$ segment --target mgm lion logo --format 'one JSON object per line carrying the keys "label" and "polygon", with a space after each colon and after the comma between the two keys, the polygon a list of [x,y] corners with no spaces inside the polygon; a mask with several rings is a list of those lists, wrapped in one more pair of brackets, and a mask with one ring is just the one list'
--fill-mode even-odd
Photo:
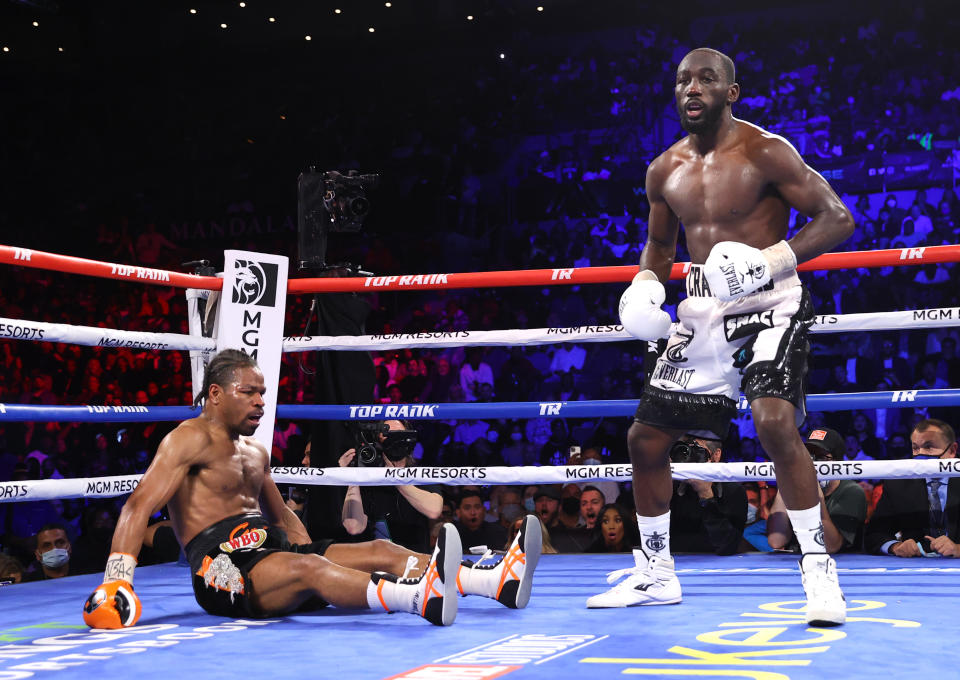
{"label": "mgm lion logo", "polygon": [[232,293],[232,302],[242,304],[265,306],[271,306],[275,305],[278,268],[278,264],[268,263],[262,263],[250,260],[235,260],[236,278]]}

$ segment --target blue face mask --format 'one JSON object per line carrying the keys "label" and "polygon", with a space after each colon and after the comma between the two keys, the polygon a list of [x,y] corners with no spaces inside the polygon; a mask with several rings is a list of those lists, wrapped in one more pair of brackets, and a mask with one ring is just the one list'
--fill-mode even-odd
{"label": "blue face mask", "polygon": [[919,460],[936,460],[941,458],[946,452],[949,446],[942,450],[939,454],[914,454],[912,457]]}
{"label": "blue face mask", "polygon": [[41,561],[44,566],[48,568],[55,569],[61,567],[69,561],[69,554],[68,550],[60,548],[55,548],[41,554]]}
{"label": "blue face mask", "polygon": [[523,504],[525,508],[529,513],[533,513],[535,510],[535,500],[531,497],[525,499]]}
{"label": "blue face mask", "polygon": [[748,504],[747,509],[746,524],[748,525],[756,522],[757,518],[758,508],[755,506]]}

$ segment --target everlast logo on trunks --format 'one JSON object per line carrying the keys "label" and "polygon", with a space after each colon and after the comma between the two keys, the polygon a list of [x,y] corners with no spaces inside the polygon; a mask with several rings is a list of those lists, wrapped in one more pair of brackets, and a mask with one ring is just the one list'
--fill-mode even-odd
{"label": "everlast logo on trunks", "polygon": [[231,532],[231,539],[220,544],[220,550],[226,553],[230,553],[235,550],[246,549],[254,549],[258,548],[266,541],[267,533],[265,529],[250,529],[236,536],[232,535],[238,530],[246,526],[246,524],[242,524]]}
{"label": "everlast logo on trunks", "polygon": [[274,263],[263,263],[250,260],[237,260],[235,263],[237,271],[236,281],[232,293],[232,302],[234,303],[273,307],[275,305],[278,274],[278,265]]}
{"label": "everlast logo on trunks", "polygon": [[678,386],[682,389],[686,389],[695,371],[694,369],[681,369],[664,362],[659,363],[654,371],[651,379],[670,383]]}
{"label": "everlast logo on trunks", "polygon": [[773,316],[773,309],[759,312],[734,315],[725,315],[724,320],[724,330],[727,341],[730,342],[759,333],[762,330],[774,327]]}

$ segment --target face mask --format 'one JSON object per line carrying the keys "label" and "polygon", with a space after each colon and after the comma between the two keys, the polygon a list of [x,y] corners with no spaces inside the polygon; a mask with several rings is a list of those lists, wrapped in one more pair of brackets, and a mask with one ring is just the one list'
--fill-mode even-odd
{"label": "face mask", "polygon": [[892,208],[896,205],[896,201],[892,200],[890,200],[887,202],[887,206],[891,208]]}
{"label": "face mask", "polygon": [[758,507],[748,504],[747,509],[746,524],[748,525],[754,523],[757,519]]}
{"label": "face mask", "polygon": [[499,436],[497,430],[491,430],[487,432],[486,437],[489,442],[493,443],[497,441]]}
{"label": "face mask", "polygon": [[820,480],[819,483],[822,490],[825,490],[830,483],[830,480]]}
{"label": "face mask", "polygon": [[932,454],[934,455],[926,454],[918,454],[913,456],[913,459],[918,460],[936,460],[940,459],[942,454]]}
{"label": "face mask", "polygon": [[587,465],[595,465],[597,466],[601,464],[601,461],[597,459],[591,459],[593,458],[589,459],[582,460],[582,464]]}
{"label": "face mask", "polygon": [[65,549],[59,548],[55,548],[41,554],[41,562],[45,567],[53,569],[61,567],[69,561],[69,552]]}
{"label": "face mask", "polygon": [[528,513],[533,513],[535,510],[535,502],[533,498],[526,498],[523,503],[524,507]]}
{"label": "face mask", "polygon": [[522,441],[523,437],[523,433],[515,432],[511,434],[511,438],[512,440],[517,442]]}
{"label": "face mask", "polygon": [[561,504],[564,514],[569,515],[579,514],[580,503],[578,499],[574,497],[568,497],[563,499]]}

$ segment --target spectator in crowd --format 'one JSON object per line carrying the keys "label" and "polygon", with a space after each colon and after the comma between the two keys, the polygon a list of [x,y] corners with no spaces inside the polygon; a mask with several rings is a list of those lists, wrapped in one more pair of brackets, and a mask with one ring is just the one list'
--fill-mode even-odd
{"label": "spectator in crowd", "polygon": [[[821,492],[821,517],[824,531],[823,536],[825,552],[832,553],[859,549],[867,511],[867,503],[864,491],[857,482],[850,480],[822,480],[820,484]],[[788,549],[799,552],[782,497],[778,493],[769,512],[766,525],[769,544],[774,549]],[[815,462],[843,460],[846,446],[840,434],[831,429],[820,429],[811,431],[804,442]]]}
{"label": "spectator in crowd", "polygon": [[600,509],[605,505],[607,501],[602,491],[592,485],[588,485],[583,488],[580,497],[580,515],[583,521],[584,527],[589,530],[593,530],[599,517]]}
{"label": "spectator in crowd", "polygon": [[470,347],[467,351],[467,359],[460,369],[460,384],[463,390],[464,400],[468,402],[473,402],[479,400],[479,384],[484,383],[489,384],[492,390],[494,383],[494,377],[490,365],[483,360],[483,348],[477,347]]}
{"label": "spectator in crowd", "polygon": [[[671,501],[670,541],[673,550],[679,552],[710,552],[720,555],[734,554],[738,549],[746,522],[747,508],[746,492],[738,482],[713,482],[691,479],[674,483],[674,491]],[[721,441],[686,435],[671,449],[671,460],[675,463],[687,463],[720,462],[722,455]]]}
{"label": "spectator in crowd", "polygon": [[35,581],[60,578],[70,575],[71,544],[64,525],[60,523],[52,523],[44,526],[37,532],[35,555],[38,564],[37,568],[26,575],[25,581]]}
{"label": "spectator in crowd", "polygon": [[535,504],[535,513],[540,519],[545,527],[552,528],[556,526],[559,521],[561,494],[561,488],[559,484],[545,484],[539,485],[533,497]]}
{"label": "spectator in crowd", "polygon": [[[866,531],[865,550],[871,553],[893,555],[899,557],[935,556],[960,557],[960,477],[935,477],[926,479],[889,479],[884,481],[882,494]],[[910,435],[913,460],[942,460],[956,458],[958,446],[954,429],[943,420],[925,419],[917,422]]]}
{"label": "spectator in crowd", "polygon": [[23,567],[17,559],[6,554],[0,553],[0,586],[9,585],[13,585],[22,582],[24,573]]}
{"label": "spectator in crowd", "polygon": [[599,510],[599,519],[595,525],[593,533],[595,538],[586,552],[628,552],[635,546],[639,545],[640,539],[639,532],[633,520],[633,513],[628,512],[616,503],[608,503]]}
{"label": "spectator in crowd", "polygon": [[485,509],[481,492],[475,489],[465,488],[461,492],[457,504],[455,525],[458,530],[465,551],[477,546],[501,546],[506,544],[507,530],[499,523],[485,521]]}

